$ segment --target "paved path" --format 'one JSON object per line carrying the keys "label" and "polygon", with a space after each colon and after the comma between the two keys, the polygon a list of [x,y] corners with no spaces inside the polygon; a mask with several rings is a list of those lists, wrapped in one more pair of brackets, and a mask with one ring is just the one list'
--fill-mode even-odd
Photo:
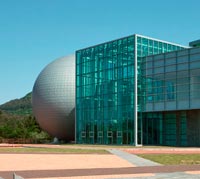
{"label": "paved path", "polygon": [[160,166],[161,164],[145,159],[137,156],[138,155],[130,154],[128,153],[120,150],[114,149],[109,149],[108,151],[113,154],[120,157],[121,158],[122,158],[131,163],[134,165],[139,166]]}
{"label": "paved path", "polygon": [[25,170],[29,171],[32,170],[43,170],[76,169],[87,169],[108,168],[117,168],[130,167],[134,167],[134,165],[125,160],[114,155],[108,154],[54,154],[0,154],[0,171],[18,171]]}
{"label": "paved path", "polygon": [[[198,175],[193,175],[185,173],[177,172],[173,172],[175,173],[161,173],[150,176],[140,176],[139,179],[200,179],[200,176]],[[131,176],[129,177],[128,175],[126,178],[122,177],[124,178],[120,177],[116,177],[115,179],[132,179],[135,177]],[[110,178],[105,178],[108,179],[112,179]]]}
{"label": "paved path", "polygon": [[[23,171],[23,170],[14,172],[18,175],[28,179],[29,178],[36,178],[40,179],[45,178],[56,178],[61,177],[65,178],[72,177],[91,176],[96,177],[94,176],[101,178],[101,176],[109,178],[105,176],[114,175],[118,175],[119,177],[125,175],[136,175],[136,174],[141,177],[142,177],[143,174],[146,174],[146,178],[148,176],[155,176],[159,174],[167,175],[163,173],[171,174],[169,173],[191,171],[193,172],[189,173],[184,173],[184,174],[192,176],[194,173],[194,176],[198,176],[200,179],[199,173],[195,174],[195,171],[199,172],[200,170],[200,166],[198,165],[182,166],[178,165],[180,166],[158,166],[138,167],[133,167],[113,168],[101,168],[95,169],[97,168],[89,169],[72,169],[42,170],[27,170]],[[2,171],[1,173],[0,171],[0,176],[6,179],[11,179],[13,174],[13,171]]]}
{"label": "paved path", "polygon": [[182,147],[154,147],[156,148],[150,147],[145,147],[139,148],[141,147],[137,148],[136,147],[134,148],[122,148],[121,150],[125,151],[129,153],[136,154],[200,154],[200,148],[192,147],[180,148]]}
{"label": "paved path", "polygon": [[[99,178],[98,179],[112,178],[119,179],[129,179],[133,178],[142,179],[186,179],[184,178],[193,179],[200,179],[200,165],[193,165],[163,166],[140,158],[127,153],[127,149],[122,149],[126,151],[125,152],[118,149],[114,149],[108,148],[108,149],[112,154],[43,154],[22,154],[0,153],[0,178],[8,179],[12,179],[14,171],[18,175],[23,177],[26,179],[93,179]],[[142,147],[142,152],[146,152],[153,153],[153,148],[144,149],[144,151]],[[133,148],[133,150],[128,149],[128,152],[133,153],[136,151],[138,152],[140,148]],[[188,148],[188,152],[200,151],[197,147],[195,150]],[[164,148],[164,151],[173,151],[175,148]],[[175,152],[180,151],[184,153],[183,148],[177,149],[176,147]],[[62,148],[66,147],[67,148],[72,146],[59,146]],[[60,147],[55,145],[49,147]],[[33,145],[36,147],[38,145]],[[41,145],[40,147],[45,146]],[[45,147],[50,146],[46,145]],[[160,150],[156,150],[157,152]]]}

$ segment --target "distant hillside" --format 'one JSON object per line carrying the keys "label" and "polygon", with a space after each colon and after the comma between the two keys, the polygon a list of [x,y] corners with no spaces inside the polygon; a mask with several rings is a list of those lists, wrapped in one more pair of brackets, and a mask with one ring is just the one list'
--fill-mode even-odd
{"label": "distant hillside", "polygon": [[31,98],[32,94],[31,92],[29,93],[25,96],[24,97],[19,99],[15,99],[5,103],[2,105],[0,105],[0,110],[4,111],[8,113],[19,115],[32,115],[32,111]]}
{"label": "distant hillside", "polygon": [[39,125],[36,120],[32,113],[32,109],[31,100],[32,93],[28,93],[27,95],[22,98],[18,99],[12,100],[2,105],[0,105],[0,143],[41,143],[46,142],[44,143],[51,141],[52,139],[49,135],[40,128]]}

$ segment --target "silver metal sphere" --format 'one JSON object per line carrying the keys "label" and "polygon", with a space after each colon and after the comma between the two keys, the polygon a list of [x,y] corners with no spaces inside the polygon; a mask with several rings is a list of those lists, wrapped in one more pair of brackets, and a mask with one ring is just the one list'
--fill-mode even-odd
{"label": "silver metal sphere", "polygon": [[41,128],[50,134],[50,135],[59,139],[74,140],[75,134],[75,55],[70,55],[72,56],[67,56],[56,60],[51,63],[45,67],[39,75],[34,85],[32,94],[32,98],[33,112]]}

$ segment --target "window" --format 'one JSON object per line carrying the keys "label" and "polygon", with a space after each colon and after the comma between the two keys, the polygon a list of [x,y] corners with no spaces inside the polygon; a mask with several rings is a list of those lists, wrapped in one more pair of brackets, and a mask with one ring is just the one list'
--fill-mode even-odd
{"label": "window", "polygon": [[170,100],[174,100],[175,98],[175,93],[174,95],[175,90],[174,83],[171,81],[167,81],[166,84],[166,89],[167,99]]}

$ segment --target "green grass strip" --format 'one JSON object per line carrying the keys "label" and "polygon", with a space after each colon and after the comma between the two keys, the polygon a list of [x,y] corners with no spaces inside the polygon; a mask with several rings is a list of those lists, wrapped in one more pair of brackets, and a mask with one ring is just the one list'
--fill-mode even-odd
{"label": "green grass strip", "polygon": [[138,156],[142,157],[143,158],[151,160],[161,164],[168,165],[185,165],[200,164],[200,154],[139,154]]}
{"label": "green grass strip", "polygon": [[102,149],[86,149],[70,148],[44,148],[28,147],[24,147],[20,148],[0,148],[0,152],[3,153],[58,153],[75,154],[107,154],[110,153],[106,150]]}

